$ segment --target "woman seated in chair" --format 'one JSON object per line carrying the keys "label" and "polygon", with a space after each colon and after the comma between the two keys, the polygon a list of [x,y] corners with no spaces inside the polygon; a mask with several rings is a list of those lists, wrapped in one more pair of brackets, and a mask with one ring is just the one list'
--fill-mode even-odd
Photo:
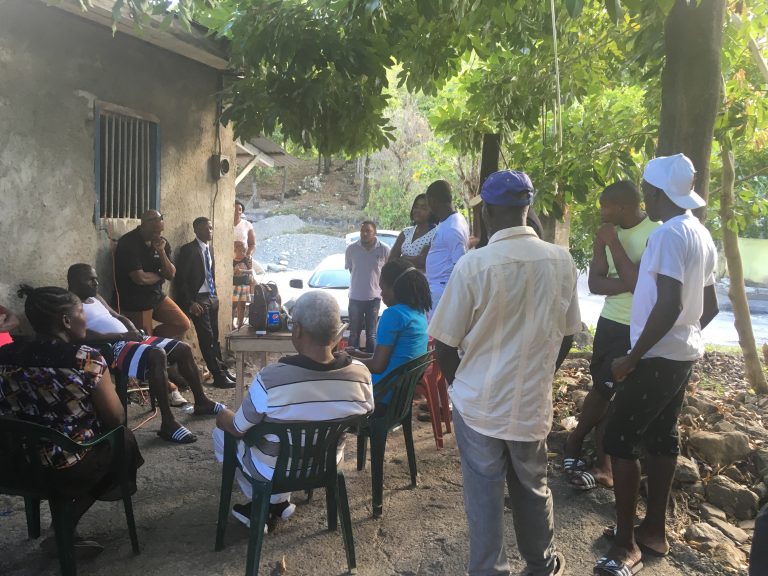
{"label": "woman seated in chair", "polygon": [[[124,411],[103,358],[96,350],[76,343],[85,338],[86,326],[82,303],[73,293],[58,287],[32,288],[23,284],[19,291],[19,297],[26,297],[25,313],[36,334],[34,340],[16,341],[0,348],[0,416],[15,418],[52,428],[76,442],[87,442],[124,423]],[[83,453],[71,454],[52,444],[44,445],[40,454],[43,464],[55,469],[52,479],[58,492],[73,499],[74,525],[98,498],[112,499],[118,479],[112,477],[110,464],[112,460],[110,446],[105,442]],[[144,463],[134,437],[130,430],[125,430],[125,455],[129,460],[133,474],[131,486],[135,486],[135,470]],[[103,548],[95,542],[84,540],[76,536],[76,553],[81,557],[99,553]],[[44,540],[41,546],[55,555],[55,544],[53,538]]]}
{"label": "woman seated in chair", "polygon": [[[398,367],[427,353],[428,341],[426,312],[433,307],[428,283],[424,275],[404,259],[396,259],[389,262],[382,268],[380,279],[382,299],[388,308],[384,310],[378,324],[376,349],[372,355],[355,350],[349,352],[368,367],[371,372],[375,391],[377,383]],[[391,392],[375,404],[374,417],[384,414],[391,396]]]}

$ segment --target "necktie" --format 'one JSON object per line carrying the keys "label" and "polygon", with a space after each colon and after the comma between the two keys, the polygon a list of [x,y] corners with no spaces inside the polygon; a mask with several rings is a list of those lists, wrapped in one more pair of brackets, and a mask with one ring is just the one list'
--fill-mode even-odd
{"label": "necktie", "polygon": [[215,296],[216,294],[215,284],[213,278],[211,268],[211,260],[209,248],[210,247],[206,246],[204,252],[205,269],[206,275],[206,279],[209,289],[210,296]]}

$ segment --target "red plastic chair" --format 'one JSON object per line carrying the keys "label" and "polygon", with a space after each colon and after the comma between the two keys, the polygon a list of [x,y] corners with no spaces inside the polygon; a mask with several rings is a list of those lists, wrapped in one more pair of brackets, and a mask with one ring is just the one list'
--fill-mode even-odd
{"label": "red plastic chair", "polygon": [[443,435],[452,432],[451,423],[452,418],[446,380],[436,362],[432,362],[426,370],[417,387],[417,391],[426,397],[434,436],[437,449],[442,449],[444,446]]}

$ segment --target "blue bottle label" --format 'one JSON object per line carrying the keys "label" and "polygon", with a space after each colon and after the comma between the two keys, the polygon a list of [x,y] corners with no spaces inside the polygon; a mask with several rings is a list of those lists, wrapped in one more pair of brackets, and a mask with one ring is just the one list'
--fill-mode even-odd
{"label": "blue bottle label", "polygon": [[269,311],[267,314],[267,325],[273,327],[280,326],[280,315],[279,311]]}

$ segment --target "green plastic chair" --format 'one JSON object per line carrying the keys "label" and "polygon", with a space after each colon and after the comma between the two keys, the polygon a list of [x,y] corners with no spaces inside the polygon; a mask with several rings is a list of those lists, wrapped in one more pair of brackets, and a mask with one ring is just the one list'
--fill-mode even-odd
{"label": "green plastic chair", "polygon": [[412,407],[414,391],[426,368],[432,362],[431,354],[428,353],[395,369],[374,386],[374,400],[377,405],[390,394],[386,411],[383,415],[376,417],[370,416],[358,430],[357,447],[357,470],[362,470],[365,466],[368,437],[370,438],[371,452],[372,505],[373,517],[380,517],[383,512],[383,479],[384,457],[388,433],[400,425],[403,431],[411,479],[411,487],[416,485],[417,471],[412,429]]}
{"label": "green plastic chair", "polygon": [[69,453],[81,453],[100,444],[109,443],[113,454],[112,463],[114,472],[120,480],[120,486],[131,543],[134,554],[139,554],[139,544],[135,524],[129,482],[129,472],[124,456],[124,426],[117,427],[93,441],[85,443],[77,443],[65,435],[47,427],[14,418],[0,417],[0,459],[4,469],[0,474],[0,493],[24,497],[28,536],[32,540],[40,537],[40,501],[48,499],[57,545],[62,576],[76,576],[77,572],[74,551],[74,535],[72,499],[57,493],[55,483],[50,479],[54,469],[41,463],[39,456],[41,443],[53,443]]}
{"label": "green plastic chair", "polygon": [[[341,520],[342,535],[345,548],[349,572],[356,574],[356,560],[347,492],[343,472],[337,469],[337,448],[342,435],[349,429],[360,425],[365,416],[357,416],[347,419],[330,422],[301,422],[285,423],[263,422],[250,430],[242,439],[249,448],[257,443],[260,438],[270,434],[279,437],[280,447],[272,481],[261,481],[251,478],[253,497],[251,509],[250,530],[246,564],[246,576],[257,576],[271,494],[300,491],[310,492],[316,488],[325,488],[329,531],[336,530],[339,516]],[[237,467],[249,478],[236,455],[238,440],[225,431],[224,458],[215,551],[224,549],[224,538],[231,501],[232,488]],[[304,445],[291,442],[291,438],[304,438]]]}

